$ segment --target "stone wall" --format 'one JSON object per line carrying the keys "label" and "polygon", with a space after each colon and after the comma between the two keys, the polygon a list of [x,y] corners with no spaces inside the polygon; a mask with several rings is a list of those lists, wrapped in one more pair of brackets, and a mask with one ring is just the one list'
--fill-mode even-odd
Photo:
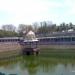
{"label": "stone wall", "polygon": [[20,50],[21,48],[20,44],[17,42],[0,42],[0,52],[7,51],[8,51],[11,50],[9,51],[14,50]]}
{"label": "stone wall", "polygon": [[3,58],[7,58],[16,56],[21,54],[21,45],[17,42],[0,42],[0,59]]}
{"label": "stone wall", "polygon": [[39,45],[38,47],[42,49],[46,48],[55,49],[75,49],[75,45]]}

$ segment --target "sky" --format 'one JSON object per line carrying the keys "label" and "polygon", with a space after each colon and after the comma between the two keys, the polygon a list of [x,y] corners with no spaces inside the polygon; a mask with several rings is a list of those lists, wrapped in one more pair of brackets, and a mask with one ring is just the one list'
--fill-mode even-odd
{"label": "sky", "polygon": [[0,0],[0,26],[4,24],[15,24],[13,25],[18,26],[18,24],[31,24],[35,22],[48,21],[52,21],[54,23],[59,24],[63,22],[67,23],[72,22],[74,25],[75,23],[75,0]]}

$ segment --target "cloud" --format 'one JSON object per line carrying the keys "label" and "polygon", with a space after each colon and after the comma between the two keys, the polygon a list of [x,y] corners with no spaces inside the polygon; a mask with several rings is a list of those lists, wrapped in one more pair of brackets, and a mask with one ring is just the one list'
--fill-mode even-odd
{"label": "cloud", "polygon": [[[21,23],[25,23],[29,24],[27,23],[31,24],[32,22],[46,20],[51,20],[56,23],[61,23],[63,21],[67,21],[67,22],[72,20],[72,22],[74,18],[73,16],[75,16],[75,9],[74,11],[75,5],[75,0],[0,0],[0,14],[2,14],[0,16],[0,22],[1,24],[6,23],[18,24]],[[6,13],[5,14],[1,13],[2,12],[2,11]],[[2,17],[6,19],[4,20],[5,19],[1,19]],[[3,15],[5,16],[1,16],[2,15]],[[73,17],[73,19],[71,18]],[[69,19],[70,18],[72,19]]]}
{"label": "cloud", "polygon": [[22,23],[20,22],[24,23],[25,22],[29,23],[27,22],[32,22],[32,20],[37,21],[35,20],[45,19],[43,18],[48,17],[47,14],[47,13],[50,9],[55,8],[61,6],[61,4],[57,2],[58,3],[55,2],[51,2],[53,1],[50,2],[48,1],[44,1],[40,0],[42,1],[38,0],[0,0],[0,10],[10,13],[12,14],[10,15],[14,15],[13,18],[12,20],[11,18],[12,21],[16,23],[18,22]]}
{"label": "cloud", "polygon": [[75,0],[67,0],[66,2],[70,9],[69,13],[72,15],[74,14],[75,16]]}

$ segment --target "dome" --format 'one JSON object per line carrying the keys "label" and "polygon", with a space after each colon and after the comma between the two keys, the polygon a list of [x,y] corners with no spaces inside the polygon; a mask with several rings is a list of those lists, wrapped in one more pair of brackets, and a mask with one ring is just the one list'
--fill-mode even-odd
{"label": "dome", "polygon": [[29,41],[38,41],[36,37],[34,32],[33,31],[29,31],[26,35],[26,40]]}
{"label": "dome", "polygon": [[26,36],[31,36],[29,35],[34,36],[35,36],[35,33],[33,31],[29,31]]}

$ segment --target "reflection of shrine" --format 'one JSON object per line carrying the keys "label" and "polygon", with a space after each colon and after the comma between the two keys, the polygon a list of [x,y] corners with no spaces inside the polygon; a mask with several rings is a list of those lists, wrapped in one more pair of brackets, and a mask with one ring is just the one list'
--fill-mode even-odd
{"label": "reflection of shrine", "polygon": [[38,39],[36,37],[34,32],[33,31],[29,31],[26,35],[24,39],[23,40],[23,54],[30,55],[35,54],[33,55],[37,55],[39,53],[37,45],[38,45]]}

